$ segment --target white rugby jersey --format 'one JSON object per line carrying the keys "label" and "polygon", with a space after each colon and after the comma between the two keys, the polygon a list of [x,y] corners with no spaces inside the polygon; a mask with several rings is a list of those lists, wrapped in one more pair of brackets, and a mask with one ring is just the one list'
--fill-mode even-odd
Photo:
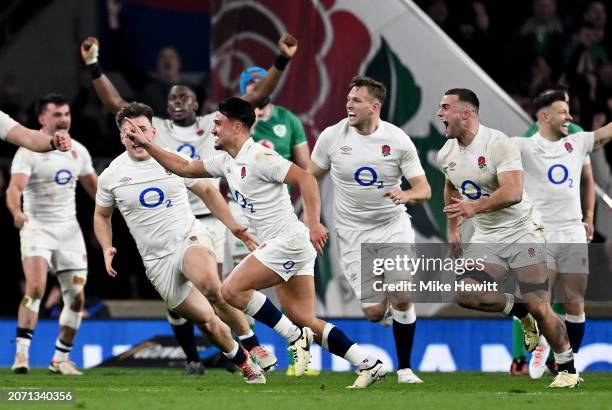
{"label": "white rugby jersey", "polygon": [[555,142],[544,139],[539,132],[529,138],[515,137],[511,140],[517,143],[521,151],[523,167],[525,171],[524,186],[530,198],[541,215],[546,229],[551,230],[563,229],[572,226],[581,225],[582,217],[580,186],[582,168],[588,155],[592,151],[594,140],[594,132],[581,132],[569,135]]}
{"label": "white rugby jersey", "polygon": [[[214,125],[213,121],[215,115],[213,113],[203,116],[196,117],[196,121],[193,125],[186,127],[177,126],[169,119],[164,119],[157,117],[153,117],[152,125],[155,127],[157,132],[154,141],[161,146],[182,153],[193,159],[205,159],[221,153],[214,148],[215,138],[211,133]],[[202,200],[190,191],[188,194],[189,201],[193,214],[197,216],[205,215],[211,213]],[[218,189],[221,181],[217,178],[208,178],[206,181]]]}
{"label": "white rugby jersey", "polygon": [[73,139],[71,150],[66,152],[54,151],[42,153],[30,151],[22,146],[18,149],[13,160],[11,174],[24,174],[29,176],[29,181],[23,193],[23,209],[28,218],[38,221],[51,223],[56,222],[64,222],[72,220],[76,217],[75,192],[76,184],[78,178],[95,172],[89,152],[83,145]]}
{"label": "white rugby jersey", "polygon": [[242,210],[248,221],[248,225],[260,240],[266,241],[284,232],[297,228],[297,224],[302,225],[295,214],[286,185],[283,182],[292,164],[274,151],[254,142],[253,138],[248,138],[234,159],[228,153],[223,153],[211,158],[203,160],[203,164],[210,175],[217,177],[226,176],[233,199],[241,206]]}
{"label": "white rugby jersey", "polygon": [[190,209],[187,194],[187,188],[195,184],[198,180],[183,178],[172,174],[152,158],[145,161],[133,161],[125,152],[113,160],[100,176],[96,198],[96,203],[103,207],[112,207],[116,205],[123,216],[134,239],[143,260],[149,260],[163,257],[172,253],[177,244],[188,235],[196,221]]}
{"label": "white rugby jersey", "polygon": [[424,174],[415,146],[409,137],[399,128],[390,123],[381,120],[377,130],[369,135],[361,135],[348,123],[348,119],[343,119],[338,123],[325,129],[318,138],[312,153],[312,160],[320,169],[329,170],[334,184],[334,219],[337,229],[354,230],[368,230],[391,220],[405,211],[405,205],[396,205],[383,195],[400,184],[402,175],[409,179]]}
{"label": "white rugby jersey", "polygon": [[[519,148],[502,132],[480,124],[477,134],[469,146],[461,147],[456,139],[449,139],[438,153],[438,165],[447,178],[466,200],[475,201],[484,196],[489,196],[500,187],[497,174],[508,171],[523,170]],[[523,191],[522,201],[514,205],[494,211],[476,214],[472,219],[477,233],[486,234],[493,233],[498,230],[519,227],[528,219],[533,216],[534,221],[539,222],[539,217],[535,211],[527,194]]]}

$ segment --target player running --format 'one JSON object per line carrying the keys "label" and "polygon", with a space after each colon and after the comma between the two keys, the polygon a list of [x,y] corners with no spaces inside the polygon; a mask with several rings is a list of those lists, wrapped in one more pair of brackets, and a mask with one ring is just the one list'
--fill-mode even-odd
{"label": "player running", "polygon": [[[119,111],[116,118],[126,152],[115,159],[101,175],[97,194],[94,221],[95,232],[103,251],[107,273],[114,278],[117,274],[111,264],[117,251],[112,245],[112,233],[111,218],[115,206],[119,208],[135,240],[145,266],[147,276],[169,308],[181,316],[192,320],[223,352],[241,371],[247,383],[266,383],[265,377],[253,362],[247,351],[232,339],[229,327],[218,316],[228,319],[236,310],[227,304],[221,296],[221,285],[218,277],[211,238],[206,229],[198,222],[190,211],[186,187],[199,196],[223,223],[252,249],[256,246],[254,239],[235,222],[221,193],[204,180],[186,180],[174,175],[150,157],[141,145],[129,140],[133,129],[138,129],[141,135],[149,141],[153,139],[156,131],[151,122],[153,115],[151,108],[141,103],[131,103]],[[215,312],[209,301],[213,303],[219,316]]]}
{"label": "player running", "polygon": [[[562,303],[566,313],[565,322],[570,343],[574,353],[578,353],[584,334],[585,313],[584,308],[584,295],[586,290],[588,274],[588,265],[587,232],[583,223],[581,200],[581,176],[588,156],[595,146],[600,147],[605,143],[606,126],[594,132],[580,132],[569,134],[571,117],[565,93],[559,91],[543,94],[535,99],[533,105],[537,116],[539,129],[531,139],[516,137],[512,139],[520,147],[523,165],[525,170],[525,190],[542,216],[547,244],[551,259],[550,266],[554,272],[551,278],[551,286],[555,291],[557,299]],[[549,347],[545,339],[541,339],[530,363],[529,372],[532,378],[541,378],[545,370]]]}
{"label": "player running", "polygon": [[469,89],[450,89],[442,97],[437,114],[444,124],[447,141],[438,154],[438,164],[446,176],[444,213],[448,216],[449,241],[454,247],[462,243],[459,227],[465,218],[472,218],[475,231],[465,255],[474,258],[486,258],[484,271],[472,271],[458,277],[458,281],[473,285],[483,282],[495,282],[504,278],[510,270],[516,275],[523,300],[509,293],[496,292],[458,292],[458,304],[467,308],[489,312],[500,312],[520,318],[525,334],[525,342],[528,352],[536,348],[539,337],[538,325],[552,345],[560,372],[549,387],[577,387],[581,381],[574,366],[574,357],[563,322],[558,318],[549,305],[550,296],[546,265],[546,251],[542,229],[537,212],[523,191],[523,169],[519,150],[504,133],[481,125],[478,114],[479,104],[477,96]]}
{"label": "player running", "polygon": [[[157,144],[184,154],[194,159],[203,159],[218,154],[214,147],[214,138],[211,134],[213,124],[214,114],[197,116],[198,104],[195,92],[185,85],[175,85],[169,90],[167,102],[167,112],[169,119],[153,116],[153,126],[157,130],[155,138]],[[99,45],[96,38],[90,36],[81,44],[81,56],[91,71],[93,85],[101,101],[114,114],[127,105],[106,75],[102,74],[98,59]],[[268,99],[279,80],[286,66],[297,50],[297,41],[290,34],[283,34],[278,43],[280,53],[273,67],[262,78],[261,84],[251,89],[242,98],[255,106]],[[237,312],[228,318],[230,327],[238,334],[241,342],[263,369],[268,370],[276,365],[277,359],[273,354],[262,347],[243,315]],[[189,191],[189,200],[193,214],[211,232],[219,273],[225,252],[226,232],[225,226],[213,216],[204,203],[193,193]],[[196,347],[192,324],[168,311],[168,319],[178,340],[186,354],[188,362],[186,368],[187,373],[202,373],[203,369]],[[206,180],[218,189],[219,177]]]}
{"label": "player running", "polygon": [[[423,383],[411,370],[411,356],[416,324],[416,313],[408,292],[376,293],[372,291],[375,280],[383,280],[386,284],[409,279],[409,274],[396,278],[389,274],[378,276],[361,270],[361,243],[410,244],[414,247],[415,235],[408,215],[403,204],[423,203],[431,197],[431,191],[414,145],[408,136],[396,126],[380,119],[380,112],[386,96],[386,89],[382,83],[364,76],[357,76],[351,82],[346,106],[348,117],[323,131],[316,142],[309,171],[318,179],[330,170],[335,193],[334,219],[337,230],[342,269],[357,298],[360,299],[363,312],[370,321],[377,322],[383,319],[388,308],[391,309],[398,366],[398,383]],[[399,255],[410,252],[409,246],[392,245]],[[406,178],[412,188],[404,191],[400,187],[402,175]]]}
{"label": "player running", "polygon": [[[27,373],[29,369],[29,348],[38,319],[39,307],[45,291],[48,271],[55,275],[60,286],[64,305],[59,318],[59,335],[55,343],[55,352],[49,367],[52,372],[69,375],[78,375],[82,374],[69,359],[75,336],[80,326],[85,298],[83,290],[87,277],[87,254],[82,232],[76,217],[75,191],[77,179],[88,194],[94,199],[97,186],[97,178],[90,155],[86,148],[76,140],[72,140],[70,152],[53,151],[41,153],[22,147],[17,150],[11,168],[11,177],[7,193],[7,206],[13,217],[15,226],[20,230],[22,264],[26,282],[24,298],[19,307],[15,359],[12,369],[15,373]],[[36,111],[42,132],[48,139],[61,133],[67,134],[71,124],[71,113],[69,104],[60,94],[49,94],[36,101]]]}
{"label": "player running", "polygon": [[[225,176],[233,196],[241,206],[249,222],[249,226],[263,243],[237,266],[223,284],[223,294],[228,302],[276,331],[287,341],[294,356],[296,376],[301,376],[308,367],[310,348],[313,338],[324,348],[358,366],[358,377],[351,388],[365,388],[384,376],[385,372],[381,361],[371,357],[338,328],[317,318],[314,312],[315,295],[313,275],[316,250],[321,251],[328,234],[319,221],[320,202],[316,180],[305,171],[273,151],[254,142],[249,132],[256,118],[252,105],[238,98],[228,98],[221,102],[215,118],[213,133],[217,138],[216,147],[226,152],[205,160],[186,160],[151,143],[136,128],[133,136],[135,143],[141,145],[166,168],[178,175],[193,177]],[[285,184],[297,185],[302,193],[306,226],[296,218]],[[274,286],[287,315],[283,315],[259,290]]]}

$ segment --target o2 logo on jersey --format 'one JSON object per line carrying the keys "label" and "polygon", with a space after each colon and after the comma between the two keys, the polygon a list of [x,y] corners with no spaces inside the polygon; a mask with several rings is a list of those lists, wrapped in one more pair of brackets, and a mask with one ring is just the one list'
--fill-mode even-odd
{"label": "o2 logo on jersey", "polygon": [[164,192],[160,189],[155,187],[151,187],[142,191],[139,196],[139,200],[141,204],[145,207],[150,209],[155,208],[159,206],[163,203],[165,203],[165,207],[169,208],[173,206],[172,200],[170,199],[165,200],[165,196]]}
{"label": "o2 logo on jersey", "polygon": [[61,169],[56,172],[54,179],[55,181],[58,185],[65,185],[69,183],[72,179],[73,176],[70,170],[66,169]]}
{"label": "o2 logo on jersey", "polygon": [[239,192],[239,191],[235,190],[234,194],[234,198],[237,204],[238,203],[243,209],[246,209],[250,210],[250,213],[255,213],[254,207],[253,203],[249,201],[246,197]]}
{"label": "o2 logo on jersey", "polygon": [[283,268],[284,266],[285,271],[289,271],[295,266],[295,262],[290,260],[287,261],[283,263]]}
{"label": "o2 logo on jersey", "polygon": [[569,170],[565,165],[561,164],[553,164],[548,170],[547,175],[549,181],[555,185],[560,185],[565,183],[566,181],[569,182],[569,189],[574,187],[572,178],[569,178]]}
{"label": "o2 logo on jersey", "polygon": [[194,146],[192,144],[186,143],[184,144],[179,146],[176,150],[178,152],[188,155],[190,158],[199,160],[200,156],[196,154],[196,150]]}
{"label": "o2 logo on jersey", "polygon": [[[376,170],[368,166],[364,166],[357,169],[354,174],[354,177],[360,186],[368,187],[377,184],[377,188],[380,189],[384,188],[384,184],[383,181],[378,181],[378,176]],[[366,177],[370,177],[367,180]]]}
{"label": "o2 logo on jersey", "polygon": [[481,196],[491,196],[487,193],[482,193],[481,187],[477,185],[474,181],[470,180],[465,180],[461,185],[461,194],[471,200],[477,200],[481,198]]}

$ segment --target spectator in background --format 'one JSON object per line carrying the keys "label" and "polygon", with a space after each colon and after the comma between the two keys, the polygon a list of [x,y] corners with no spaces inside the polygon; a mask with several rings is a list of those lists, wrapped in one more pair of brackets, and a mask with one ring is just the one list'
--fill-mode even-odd
{"label": "spectator in background", "polygon": [[[556,4],[555,0],[534,0],[532,16],[525,21],[513,41],[509,42],[506,54],[506,76],[509,81],[524,78],[536,77],[535,81],[539,86],[543,85],[540,77],[550,69],[549,82],[557,82],[563,68],[563,58],[562,49],[564,28],[557,14]],[[530,65],[526,65],[525,62],[531,62],[536,64],[536,74]]]}
{"label": "spectator in background", "polygon": [[580,121],[582,125],[590,127],[596,112],[596,101],[597,91],[599,84],[598,72],[600,67],[610,62],[610,59],[601,43],[604,37],[604,32],[594,26],[591,22],[585,21],[578,28],[573,35],[570,56],[566,68],[565,76],[566,80],[571,86],[573,93],[578,100],[580,111]]}
{"label": "spectator in background", "polygon": [[108,22],[110,33],[110,46],[106,49],[112,53],[112,58],[119,70],[136,93],[136,99],[152,107],[155,113],[166,117],[167,96],[172,86],[180,83],[187,85],[196,92],[198,104],[205,100],[205,87],[201,84],[193,84],[181,78],[181,58],[177,50],[171,46],[164,47],[157,53],[156,72],[152,77],[135,64],[126,46],[126,42],[122,35],[120,28],[120,20],[121,2],[117,0],[107,0]]}

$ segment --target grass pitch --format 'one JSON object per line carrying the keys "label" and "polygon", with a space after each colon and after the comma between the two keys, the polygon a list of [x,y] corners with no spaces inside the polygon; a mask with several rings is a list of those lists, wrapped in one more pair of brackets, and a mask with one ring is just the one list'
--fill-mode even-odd
{"label": "grass pitch", "polygon": [[[548,375],[539,380],[531,380],[527,377],[514,377],[504,374],[487,374],[470,372],[454,373],[418,373],[426,383],[421,385],[398,385],[395,373],[388,374],[387,379],[364,390],[348,390],[344,387],[353,383],[354,373],[323,373],[319,376],[289,377],[282,371],[267,373],[267,385],[246,385],[238,373],[232,374],[222,370],[208,370],[204,376],[185,376],[178,370],[105,368],[87,370],[84,376],[71,377],[54,375],[42,369],[34,369],[27,375],[15,375],[8,369],[0,369],[0,390],[28,389],[71,390],[76,399],[69,404],[0,403],[0,407],[13,409],[64,408],[117,410],[122,409],[224,409],[264,409],[269,410],[292,409],[380,409],[384,410],[399,409],[492,409],[496,410],[511,409],[609,409],[612,404],[612,375],[601,373],[584,373],[585,382],[577,389],[546,389],[552,378]],[[6,391],[2,396],[6,400]]]}

